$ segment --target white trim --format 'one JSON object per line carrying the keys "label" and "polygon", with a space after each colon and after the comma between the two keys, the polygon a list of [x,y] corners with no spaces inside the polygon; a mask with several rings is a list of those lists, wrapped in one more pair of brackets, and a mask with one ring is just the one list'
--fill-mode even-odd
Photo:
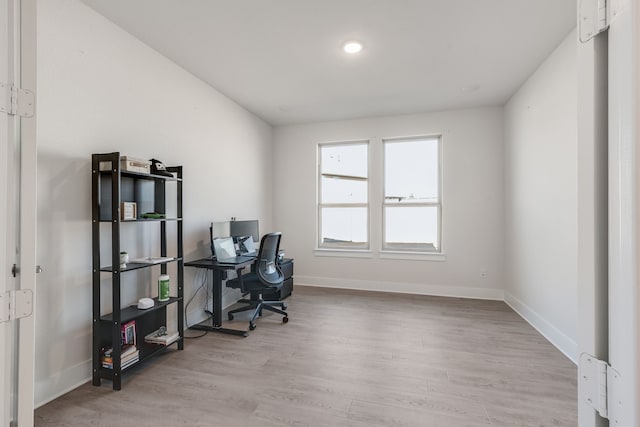
{"label": "white trim", "polygon": [[446,261],[446,254],[442,253],[417,252],[405,251],[398,251],[384,250],[379,253],[379,259],[411,260],[424,261],[434,261],[441,262]]}
{"label": "white trim", "polygon": [[504,298],[504,292],[502,289],[494,288],[465,287],[419,283],[391,282],[376,281],[353,279],[345,279],[322,277],[303,276],[295,275],[295,286],[314,286],[331,288],[385,292],[408,294],[437,296],[475,299],[494,300],[502,301]]}
{"label": "white trim", "polygon": [[[607,110],[608,106],[607,59],[607,37],[600,34],[586,43],[578,43],[577,49],[578,81],[578,210],[578,304],[577,341],[579,354],[588,353],[603,361],[608,355],[608,307],[607,303],[608,281],[608,226],[607,163],[608,159]],[[578,422],[581,427],[596,427],[600,425],[597,414],[585,398],[578,401]]]}
{"label": "white trim", "polygon": [[[0,112],[0,185],[0,202],[3,206],[0,210],[0,294],[4,294],[13,289],[14,280],[10,272],[10,266],[14,261],[15,248],[10,230],[14,230],[15,226],[12,215],[7,207],[14,204],[12,189],[13,184],[12,173],[13,169],[12,164],[9,160],[12,156],[14,145],[9,143],[13,120],[7,114]],[[13,393],[12,374],[15,368],[16,351],[13,339],[15,328],[15,322],[0,322],[0,425],[10,425],[12,418]],[[13,57],[9,51],[10,41],[9,33],[13,23],[9,18],[11,10],[8,0],[0,0],[0,82],[9,82],[9,69],[13,62]]]}
{"label": "white trim", "polygon": [[573,362],[577,365],[578,361],[578,347],[577,343],[545,319],[524,303],[508,292],[504,293],[504,301],[510,307],[549,341],[552,344]]}
{"label": "white trim", "polygon": [[[424,261],[432,261],[441,262],[446,261],[446,254],[442,253],[419,252],[409,251],[396,251],[384,250],[378,252],[378,258],[381,259],[407,260]],[[314,251],[314,256],[325,257],[352,258],[374,258],[375,256],[374,252],[370,250],[358,249],[322,248],[316,248]]]}
{"label": "white trim", "polygon": [[[20,234],[19,247],[20,289],[33,291],[33,315],[20,320],[18,342],[19,359],[18,374],[18,400],[17,425],[26,426],[34,424],[35,340],[35,318],[37,314],[36,298],[37,294],[36,280],[37,196],[37,156],[36,117],[20,117]],[[20,76],[19,87],[30,90],[36,95],[36,64],[37,60],[36,41],[36,18],[37,0],[19,0],[20,8]]]}
{"label": "white trim", "polygon": [[92,366],[91,359],[89,359],[67,368],[61,371],[56,372],[56,374],[36,382],[36,401],[34,409],[38,408],[83,385],[91,381],[91,372]]}
{"label": "white trim", "polygon": [[637,403],[640,399],[640,293],[638,289],[640,278],[640,264],[637,259],[640,252],[640,205],[638,177],[640,173],[640,140],[639,115],[640,57],[637,52],[640,44],[640,7],[635,0],[618,0],[610,4],[612,8],[610,28],[608,34],[608,80],[609,120],[608,124],[609,138],[609,236],[608,303],[609,307],[608,344],[608,363],[620,373],[620,380],[616,384],[615,394],[622,398],[615,411],[616,418],[610,420],[611,425],[640,426],[640,407]]}
{"label": "white trim", "polygon": [[355,258],[373,258],[373,253],[369,250],[349,249],[327,248],[317,248],[313,251],[315,256],[328,257]]}

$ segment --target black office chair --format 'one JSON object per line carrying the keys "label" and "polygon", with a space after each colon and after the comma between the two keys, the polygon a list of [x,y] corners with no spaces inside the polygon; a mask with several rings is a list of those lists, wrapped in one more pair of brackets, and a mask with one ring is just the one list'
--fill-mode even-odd
{"label": "black office chair", "polygon": [[[239,301],[248,305],[228,312],[228,319],[233,320],[233,314],[245,311],[254,310],[249,322],[249,329],[253,331],[256,327],[255,321],[257,317],[262,315],[263,309],[283,315],[283,323],[288,323],[288,314],[284,311],[287,307],[285,303],[281,301],[264,301],[261,294],[279,291],[283,286],[284,276],[277,262],[278,253],[281,236],[281,232],[274,232],[263,236],[261,240],[259,251],[255,266],[255,270],[245,275],[240,273],[238,278],[227,281],[226,286],[234,288],[240,289],[243,295],[250,293],[250,299],[243,299]],[[273,306],[280,306],[282,310],[276,308]]]}

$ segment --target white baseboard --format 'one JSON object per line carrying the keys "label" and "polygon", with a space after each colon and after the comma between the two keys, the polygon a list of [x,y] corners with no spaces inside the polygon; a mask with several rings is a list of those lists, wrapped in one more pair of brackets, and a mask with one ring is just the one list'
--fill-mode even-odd
{"label": "white baseboard", "polygon": [[91,359],[72,366],[67,368],[57,373],[42,380],[36,381],[35,388],[35,407],[36,409],[50,402],[72,390],[92,380],[91,375],[92,366]]}
{"label": "white baseboard", "polygon": [[504,301],[517,313],[541,334],[552,344],[566,356],[577,365],[578,361],[578,347],[577,343],[538,314],[531,308],[508,292],[505,292],[505,296]]}
{"label": "white baseboard", "polygon": [[491,288],[460,287],[444,285],[437,285],[421,283],[389,282],[375,281],[352,279],[344,279],[295,275],[295,286],[314,286],[334,288],[398,293],[462,298],[494,300],[502,301],[504,298],[504,293],[503,289]]}

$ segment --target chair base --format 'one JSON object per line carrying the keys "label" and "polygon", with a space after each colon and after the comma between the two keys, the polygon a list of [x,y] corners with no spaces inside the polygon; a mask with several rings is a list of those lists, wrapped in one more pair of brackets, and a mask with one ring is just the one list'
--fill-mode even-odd
{"label": "chair base", "polygon": [[[237,302],[247,304],[247,306],[235,309],[228,312],[228,319],[233,321],[233,314],[241,312],[253,310],[253,313],[249,321],[249,329],[253,331],[256,327],[255,321],[258,316],[262,316],[262,309],[283,315],[283,323],[288,323],[288,315],[286,311],[287,306],[285,302],[281,301],[267,301],[263,300],[261,294],[252,294],[250,299],[243,299]],[[281,309],[274,307],[279,305]]]}

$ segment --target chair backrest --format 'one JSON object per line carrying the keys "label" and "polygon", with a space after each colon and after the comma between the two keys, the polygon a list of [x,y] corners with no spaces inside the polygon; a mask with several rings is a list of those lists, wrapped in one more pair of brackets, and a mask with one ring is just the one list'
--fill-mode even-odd
{"label": "chair backrest", "polygon": [[277,286],[283,283],[284,276],[277,262],[279,247],[281,236],[280,232],[268,233],[262,237],[257,261],[256,270],[258,277],[263,284],[269,286]]}

